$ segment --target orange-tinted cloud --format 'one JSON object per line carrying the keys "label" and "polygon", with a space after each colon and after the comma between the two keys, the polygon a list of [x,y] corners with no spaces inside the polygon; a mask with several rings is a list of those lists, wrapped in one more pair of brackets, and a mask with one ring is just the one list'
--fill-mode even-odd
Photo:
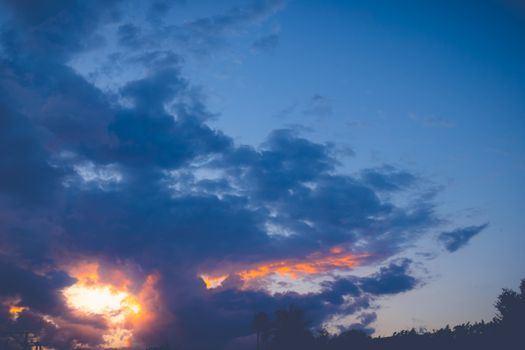
{"label": "orange-tinted cloud", "polygon": [[262,264],[250,269],[240,271],[236,273],[242,280],[247,281],[254,279],[265,277],[271,274],[276,274],[282,276],[286,276],[295,279],[302,275],[306,275],[317,274],[339,269],[350,269],[355,267],[361,258],[366,257],[363,254],[359,255],[351,253],[341,253],[325,256],[321,256],[317,254],[313,254],[303,260],[282,260]]}
{"label": "orange-tinted cloud", "polygon": [[213,276],[206,275],[202,275],[200,276],[203,281],[204,282],[207,289],[212,289],[221,286],[228,276],[226,273],[225,275]]}
{"label": "orange-tinted cloud", "polygon": [[122,271],[118,269],[104,269],[103,275],[99,263],[81,263],[69,269],[69,274],[77,279],[76,283],[64,289],[63,293],[69,307],[77,313],[102,317],[106,322],[108,329],[103,336],[105,347],[127,347],[133,345],[136,331],[154,321],[155,315],[152,311],[154,304],[160,302],[159,298],[153,296],[158,277],[154,275],[147,276],[142,284],[135,283]]}
{"label": "orange-tinted cloud", "polygon": [[26,310],[28,310],[28,308],[26,307],[14,305],[9,308],[9,313],[12,319],[15,320],[17,319],[20,313]]}
{"label": "orange-tinted cloud", "polygon": [[[250,268],[233,272],[232,274],[236,275],[245,283],[272,275],[277,275],[286,277],[296,279],[304,275],[311,275],[324,273],[336,270],[347,270],[358,266],[361,260],[369,255],[364,253],[360,254],[346,252],[344,248],[340,246],[334,246],[329,252],[324,254],[317,252],[309,255],[303,259],[286,259],[261,263]],[[206,275],[200,275],[208,289],[219,287],[228,276],[227,274],[214,276]]]}

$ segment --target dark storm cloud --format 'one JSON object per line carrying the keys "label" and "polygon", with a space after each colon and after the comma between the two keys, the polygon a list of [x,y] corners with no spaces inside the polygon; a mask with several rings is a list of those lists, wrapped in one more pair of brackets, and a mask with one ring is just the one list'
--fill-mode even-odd
{"label": "dark storm cloud", "polygon": [[186,81],[181,78],[177,70],[173,69],[163,69],[144,79],[127,84],[121,91],[123,96],[132,100],[133,108],[117,112],[115,119],[109,126],[111,133],[117,137],[119,142],[114,150],[116,157],[111,161],[120,161],[126,164],[141,166],[150,166],[164,168],[176,168],[183,162],[198,156],[205,156],[212,153],[223,152],[233,145],[231,139],[203,124],[201,119],[207,117],[206,112],[200,109],[200,105],[192,105],[188,104],[175,106],[176,117],[165,112],[165,105],[186,89]]}
{"label": "dark storm cloud", "polygon": [[[0,160],[0,193],[19,199],[25,203],[44,200],[52,193],[52,189],[57,185],[60,171],[51,167],[46,161],[47,152],[36,140],[39,131],[24,115],[18,114],[8,105],[4,95],[0,100],[0,147],[3,151]],[[35,182],[35,174],[40,178]]]}
{"label": "dark storm cloud", "polygon": [[349,278],[342,278],[326,284],[326,289],[321,293],[321,297],[328,302],[335,305],[340,305],[344,303],[344,296],[350,295],[356,297],[361,296],[361,291],[356,281]]}
{"label": "dark storm cloud", "polygon": [[393,262],[386,266],[380,268],[378,272],[367,277],[346,277],[338,278],[333,281],[324,283],[325,288],[320,294],[320,298],[335,305],[344,304],[343,296],[359,297],[363,295],[367,295],[373,297],[389,294],[396,294],[408,291],[417,287],[418,279],[410,274],[410,269],[412,262],[409,258],[397,262]]}
{"label": "dark storm cloud", "polygon": [[93,348],[98,348],[103,344],[104,340],[102,335],[105,328],[104,323],[99,320],[78,319],[70,318],[66,322],[60,321],[58,325],[55,321],[50,321],[49,316],[45,317],[41,313],[30,310],[25,310],[20,313],[16,319],[12,319],[8,312],[9,307],[6,305],[0,305],[0,327],[11,332],[29,332],[35,335],[39,335],[39,341],[43,344],[54,349],[72,349],[76,347],[79,342]]}
{"label": "dark storm cloud", "polygon": [[[209,336],[214,338],[217,344],[221,348],[234,338],[246,336],[252,333],[251,322],[254,314],[259,311],[264,311],[271,313],[280,308],[286,308],[292,305],[305,311],[312,326],[320,326],[332,312],[342,311],[349,313],[353,313],[369,308],[371,300],[369,295],[363,295],[354,298],[345,304],[343,309],[340,304],[334,304],[322,294],[298,294],[293,292],[270,295],[266,293],[257,291],[240,291],[236,289],[227,289],[213,294],[198,305],[186,305],[180,310],[179,315],[187,317],[188,321],[187,326],[195,329],[191,333],[195,332],[204,325],[198,321],[205,321],[205,329],[210,329]],[[219,321],[221,325],[220,329],[213,328]],[[213,315],[209,315],[210,309],[215,311]],[[205,341],[201,345],[205,347]]]}
{"label": "dark storm cloud", "polygon": [[470,226],[456,229],[452,231],[444,232],[439,235],[438,239],[445,247],[449,252],[454,252],[466,245],[470,240],[473,237],[478,234],[485,229],[488,225],[488,223],[484,223],[486,224]]}
{"label": "dark storm cloud", "polygon": [[44,276],[38,275],[31,271],[17,266],[0,255],[0,279],[2,282],[0,285],[0,297],[20,298],[20,305],[28,306],[32,309],[52,315],[60,314],[64,309],[64,302],[60,290],[74,283],[74,280],[65,273],[61,271],[53,271]]}
{"label": "dark storm cloud", "polygon": [[[211,328],[220,319],[222,332],[212,333],[222,343],[234,337],[241,337],[251,333],[250,322],[256,312],[263,311],[270,313],[280,308],[286,308],[291,305],[304,310],[310,323],[314,327],[319,327],[334,314],[348,315],[357,314],[358,323],[354,323],[340,329],[359,329],[370,333],[374,331],[369,325],[376,320],[377,315],[373,312],[367,312],[376,297],[386,294],[406,292],[416,287],[417,279],[409,274],[410,260],[404,260],[384,267],[377,273],[365,278],[352,276],[343,278],[324,284],[323,289],[318,293],[301,294],[290,292],[271,295],[258,291],[240,291],[236,289],[224,288],[210,294],[201,305],[186,305],[183,309],[181,314],[197,313],[200,317],[196,317],[190,322],[197,322],[193,327],[198,327],[198,320],[212,321],[207,328]],[[211,319],[206,316],[209,309],[216,310]]]}
{"label": "dark storm cloud", "polygon": [[[219,290],[208,291],[197,276],[211,268],[249,266],[281,259],[297,259],[341,245],[351,252],[369,254],[363,263],[378,264],[402,251],[426,230],[439,224],[432,197],[414,186],[415,174],[389,167],[372,168],[356,176],[340,173],[335,144],[314,142],[289,129],[274,130],[259,147],[235,144],[231,138],[206,124],[213,116],[196,89],[181,74],[182,59],[175,52],[157,47],[128,55],[148,68],[147,72],[111,94],[101,91],[67,65],[69,58],[91,45],[101,24],[118,19],[118,4],[113,1],[9,1],[14,16],[1,38],[6,57],[0,62],[0,150],[0,251],[7,256],[0,261],[1,285],[2,297],[18,296],[32,309],[19,318],[53,338],[44,340],[60,349],[68,349],[74,339],[84,339],[90,344],[100,343],[99,325],[84,326],[87,321],[73,320],[62,305],[59,290],[72,282],[56,265],[73,261],[80,256],[116,265],[129,261],[146,274],[153,271],[160,275],[158,287],[163,312],[170,314],[161,325],[141,335],[147,341],[182,339],[180,343],[192,348],[221,344],[250,333],[249,324],[254,312],[294,304],[305,309],[316,326],[335,313],[350,314],[367,310],[376,296],[408,291],[418,285],[416,278],[409,275],[409,261],[391,264],[368,277],[337,278],[323,284],[321,292],[302,295],[295,293],[270,294],[262,290],[239,290],[241,282],[231,276]],[[202,49],[247,24],[263,20],[283,7],[282,1],[263,1],[165,30]],[[131,51],[143,44],[142,27],[120,26],[120,43]],[[70,323],[52,331],[41,313],[59,314]],[[321,95],[312,99],[313,114],[331,114],[331,107]],[[381,194],[388,192],[412,193],[413,202],[401,205]],[[367,328],[372,318],[363,314],[361,325]],[[199,336],[205,329],[207,337]]]}
{"label": "dark storm cloud", "polygon": [[386,267],[382,267],[378,273],[369,277],[363,278],[361,281],[361,287],[365,292],[376,295],[391,294],[395,294],[408,291],[416,287],[417,281],[416,279],[408,274],[408,270],[410,266],[411,260],[406,259],[398,263],[393,263]]}
{"label": "dark storm cloud", "polygon": [[281,129],[271,133],[260,151],[246,147],[237,148],[226,160],[237,171],[237,166],[247,169],[243,176],[246,183],[260,198],[268,200],[286,198],[289,194],[288,190],[302,185],[302,183],[318,179],[319,175],[334,169],[336,161],[330,154],[330,145],[317,144],[296,135],[293,130]]}

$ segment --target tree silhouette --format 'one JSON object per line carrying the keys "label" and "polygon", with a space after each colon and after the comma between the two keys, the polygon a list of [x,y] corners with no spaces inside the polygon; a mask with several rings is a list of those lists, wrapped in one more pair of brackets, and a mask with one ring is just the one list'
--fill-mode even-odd
{"label": "tree silhouette", "polygon": [[[262,332],[264,338],[267,340],[269,349],[274,350],[303,349],[314,349],[315,339],[308,327],[308,321],[305,320],[303,311],[292,305],[287,308],[276,311],[274,320],[270,321],[269,326],[266,330]],[[261,314],[260,319],[263,323],[264,318]]]}
{"label": "tree silhouette", "polygon": [[520,286],[520,294],[510,289],[503,289],[503,292],[499,296],[495,304],[498,313],[494,319],[494,322],[499,325],[499,330],[503,336],[509,339],[516,340],[519,338],[524,336],[525,332],[525,279],[522,279]]}
{"label": "tree silhouette", "polygon": [[257,350],[261,350],[261,337],[266,338],[265,336],[270,329],[271,325],[270,324],[270,320],[267,314],[263,312],[260,312],[255,315],[254,320],[254,328],[256,332],[257,342]]}
{"label": "tree silhouette", "polygon": [[258,350],[261,333],[268,339],[266,350],[286,350],[290,349],[305,350],[417,350],[458,350],[473,349],[480,350],[491,349],[521,350],[525,348],[524,342],[525,336],[525,279],[522,279],[519,292],[508,289],[503,289],[495,304],[497,315],[489,322],[464,323],[453,327],[448,326],[432,331],[411,329],[398,332],[389,337],[379,337],[373,338],[358,330],[349,330],[333,336],[323,329],[319,331],[316,336],[312,334],[305,319],[303,311],[293,306],[276,311],[274,320],[269,320],[266,314],[258,314],[255,318],[256,330],[258,334]]}
{"label": "tree silhouette", "polygon": [[348,345],[351,344],[353,349],[365,349],[369,347],[370,341],[370,337],[363,332],[359,330],[351,330],[343,332],[338,336],[333,338],[331,342],[331,349],[349,349]]}

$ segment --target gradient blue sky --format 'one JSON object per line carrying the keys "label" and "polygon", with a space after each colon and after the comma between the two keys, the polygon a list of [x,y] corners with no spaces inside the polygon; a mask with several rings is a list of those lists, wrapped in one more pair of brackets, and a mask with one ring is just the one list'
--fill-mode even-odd
{"label": "gradient blue sky", "polygon": [[[44,183],[47,208],[26,192],[28,186],[9,162],[0,163],[1,205],[6,214],[0,260],[38,274],[69,273],[67,266],[76,257],[98,260],[110,268],[134,265],[137,276],[153,270],[168,281],[158,288],[166,295],[174,285],[182,289],[176,297],[163,301],[175,318],[192,314],[176,298],[196,294],[186,305],[204,303],[217,314],[201,323],[226,347],[246,336],[247,330],[235,331],[254,307],[268,311],[290,300],[310,306],[316,322],[335,329],[353,324],[369,311],[377,314],[375,321],[357,325],[381,335],[412,327],[433,328],[494,317],[493,303],[503,286],[514,288],[525,275],[524,232],[525,160],[525,5],[517,1],[205,1],[111,2],[111,6],[80,1],[69,7],[57,0],[48,7],[28,1],[5,1],[0,19],[3,28],[1,89],[6,93],[1,109],[25,119],[21,127],[6,116],[3,150],[29,162],[26,169],[51,170],[58,186],[45,185],[44,175],[27,183]],[[241,263],[254,264],[326,250],[337,243],[356,253],[363,245],[382,258],[374,258],[352,271],[338,271],[285,284],[269,279],[247,289],[234,280],[209,293],[192,277],[203,268],[232,271]],[[365,296],[343,310],[320,311],[325,287],[335,294],[342,279],[357,285]],[[328,222],[330,217],[347,216],[375,220],[393,214],[391,231],[374,220],[380,238],[369,238],[360,224]],[[31,232],[39,224],[45,228],[31,242],[44,265],[33,262],[26,247],[20,248],[14,232]],[[200,312],[179,331],[190,345]],[[280,244],[269,224],[294,233]],[[241,298],[239,315],[231,316],[224,305]],[[210,331],[218,321],[232,326],[221,337]],[[314,198],[309,206],[320,213],[305,214],[300,198]],[[352,202],[355,207],[334,208],[329,199]],[[315,201],[315,191],[327,187],[327,201]],[[375,208],[365,191],[381,201],[383,210]],[[349,191],[356,199],[335,198],[338,191]],[[144,252],[136,249],[156,229]],[[199,215],[210,215],[209,226],[201,225]],[[28,136],[32,141],[26,150],[18,140]],[[184,151],[164,154],[165,147],[180,147]],[[34,207],[34,222],[21,223]],[[73,251],[75,257],[57,257],[64,249]],[[219,242],[210,232],[218,226],[222,235]],[[123,234],[132,237],[124,248],[119,243]],[[0,289],[0,298],[12,297],[12,292]],[[51,313],[28,304],[40,316]],[[69,284],[62,282],[50,289],[57,291]],[[409,218],[420,209],[422,219]],[[179,234],[185,230],[193,231],[194,237]],[[395,276],[390,286],[382,277]],[[182,115],[192,121],[180,126]],[[101,234],[108,227],[115,227],[115,232]],[[298,198],[299,188],[310,194]],[[144,342],[155,337],[145,331]],[[281,169],[276,159],[287,159]],[[302,297],[286,293],[300,290]],[[171,337],[166,330],[157,337]],[[66,245],[56,232],[65,234]],[[311,158],[313,166],[301,162]],[[344,212],[351,208],[362,214]]]}
{"label": "gradient blue sky", "polygon": [[[380,312],[377,323],[380,333],[386,334],[400,328],[423,325],[433,327],[491,317],[495,298],[503,286],[515,287],[524,272],[525,256],[522,249],[525,245],[523,210],[525,167],[525,10],[503,2],[388,2],[346,1],[332,2],[296,1],[291,3],[268,24],[267,32],[278,31],[278,45],[269,51],[250,55],[237,46],[203,71],[189,68],[209,91],[215,110],[222,112],[215,125],[244,142],[257,144],[271,128],[294,124],[308,127],[306,134],[316,140],[333,142],[351,147],[356,155],[345,159],[345,167],[351,171],[385,162],[412,169],[445,187],[438,197],[440,211],[455,223],[473,224],[480,220],[490,221],[490,227],[476,238],[462,251],[441,255],[426,265],[431,276],[425,287],[384,301],[385,309]],[[305,115],[315,94],[325,97],[333,113],[325,116]],[[233,62],[228,62],[230,54],[235,56]]]}

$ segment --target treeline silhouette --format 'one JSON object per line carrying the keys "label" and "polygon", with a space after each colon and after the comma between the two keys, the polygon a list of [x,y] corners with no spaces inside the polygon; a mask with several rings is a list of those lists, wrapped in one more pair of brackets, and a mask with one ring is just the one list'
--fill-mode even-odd
{"label": "treeline silhouette", "polygon": [[525,349],[525,278],[521,281],[519,293],[509,289],[503,289],[495,304],[497,315],[489,322],[466,323],[452,327],[448,326],[440,329],[431,331],[410,329],[398,332],[388,337],[371,337],[359,330],[349,330],[334,336],[323,329],[316,332],[312,332],[302,310],[293,306],[276,311],[274,317],[270,317],[265,313],[261,312],[254,316],[253,326],[256,332],[257,350],[369,350],[410,350],[414,349],[423,350],[445,349],[449,350],[486,349],[506,350]]}

